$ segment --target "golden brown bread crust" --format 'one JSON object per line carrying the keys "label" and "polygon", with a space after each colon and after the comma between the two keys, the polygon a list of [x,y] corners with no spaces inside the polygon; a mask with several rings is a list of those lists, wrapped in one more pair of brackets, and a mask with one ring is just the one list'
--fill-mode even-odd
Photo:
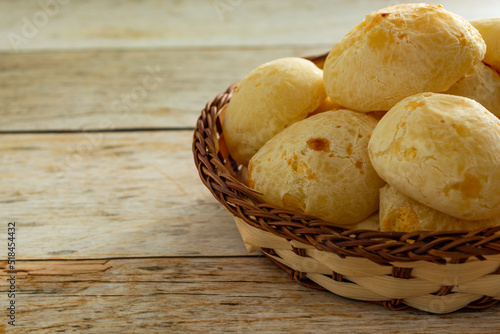
{"label": "golden brown bread crust", "polygon": [[249,164],[248,185],[263,194],[263,198],[269,203],[321,218],[339,224],[352,224],[363,220],[378,209],[379,188],[385,184],[375,172],[370,163],[367,150],[369,138],[377,122],[374,118],[362,113],[343,109],[334,111],[326,111],[291,125],[265,144],[251,160]]}
{"label": "golden brown bread crust", "polygon": [[441,231],[464,230],[473,230],[496,226],[500,225],[500,215],[488,220],[478,220],[474,221],[459,219],[435,210],[416,201],[406,196],[399,192],[393,186],[387,185],[380,189],[380,231],[410,232],[419,231]]}
{"label": "golden brown bread crust", "polygon": [[483,58],[486,48],[483,39],[475,28],[463,18],[445,10],[439,5],[413,4],[406,4],[385,8],[367,15],[364,21],[353,29],[338,43],[333,47],[324,64],[324,79],[327,95],[335,102],[347,108],[365,112],[379,110],[388,110],[403,98],[421,92],[443,92],[447,89]]}
{"label": "golden brown bread crust", "polygon": [[322,70],[308,60],[292,57],[279,59],[263,64],[249,73],[238,85],[227,107],[223,124],[223,131],[229,152],[238,163],[246,165],[252,156],[271,138],[290,124],[303,119],[320,105],[326,97],[323,84]]}
{"label": "golden brown bread crust", "polygon": [[421,93],[407,98],[395,105],[379,122],[372,135],[369,145],[370,159],[375,169],[384,180],[405,195],[432,208],[458,218],[472,220],[489,219],[500,215],[500,120],[475,101],[464,97],[434,93]]}
{"label": "golden brown bread crust", "polygon": [[465,75],[446,91],[443,93],[447,94],[467,97],[477,101],[496,116],[500,118],[500,75],[494,70],[482,62],[480,62],[468,71]]}

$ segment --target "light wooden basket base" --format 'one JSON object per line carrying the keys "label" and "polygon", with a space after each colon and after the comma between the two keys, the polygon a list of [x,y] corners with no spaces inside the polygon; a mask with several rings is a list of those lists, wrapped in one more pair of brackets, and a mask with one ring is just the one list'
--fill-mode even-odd
{"label": "light wooden basket base", "polygon": [[239,218],[234,217],[238,229],[248,251],[252,252],[263,249],[267,256],[276,262],[288,267],[295,273],[301,273],[301,279],[306,278],[334,294],[353,299],[376,302],[389,302],[396,300],[416,309],[433,313],[447,313],[455,311],[481,299],[488,299],[493,303],[500,299],[500,255],[486,256],[486,260],[471,258],[464,263],[443,265],[424,261],[404,262],[394,262],[389,265],[380,265],[365,258],[351,257],[342,258],[337,254],[321,251],[311,246],[293,240],[289,241],[271,233],[251,226]]}

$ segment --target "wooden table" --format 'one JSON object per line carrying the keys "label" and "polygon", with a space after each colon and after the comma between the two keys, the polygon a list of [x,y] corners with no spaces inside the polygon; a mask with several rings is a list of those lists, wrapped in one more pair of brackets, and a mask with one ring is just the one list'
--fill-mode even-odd
{"label": "wooden table", "polygon": [[[348,30],[363,19],[364,14],[400,1],[271,1],[267,0],[105,1],[0,1],[0,208],[1,304],[0,332],[76,333],[229,332],[303,332],[406,333],[500,333],[499,306],[479,311],[461,311],[444,316],[415,311],[392,312],[376,305],[350,300],[297,285],[259,253],[247,254],[232,218],[202,185],[194,165],[191,150],[192,132],[204,104],[262,62],[285,56],[304,56],[328,51]],[[500,16],[500,4],[495,0],[475,2],[460,0],[442,2],[448,9],[468,18]],[[9,279],[13,275],[8,264],[8,222],[15,222],[15,299],[8,297]],[[16,301],[15,327],[8,325],[9,301]]]}

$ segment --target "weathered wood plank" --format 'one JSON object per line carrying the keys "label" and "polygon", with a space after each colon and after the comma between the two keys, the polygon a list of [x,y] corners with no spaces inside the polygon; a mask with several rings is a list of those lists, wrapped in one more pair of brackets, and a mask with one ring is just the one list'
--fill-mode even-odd
{"label": "weathered wood plank", "polygon": [[[369,1],[318,2],[314,6],[293,2],[287,6],[275,1],[243,1],[232,11],[226,13],[232,25],[243,25],[239,28],[217,27],[213,33],[217,41],[210,42],[204,34],[211,31],[203,20],[228,23],[217,18],[209,18],[206,9],[215,6],[216,1],[158,2],[151,0],[137,2],[93,1],[83,3],[73,1],[61,6],[59,12],[27,45],[36,44],[48,28],[55,31],[48,33],[60,45],[56,47],[39,47],[32,50],[63,49],[71,52],[40,52],[24,54],[0,53],[0,131],[59,129],[99,129],[101,122],[111,122],[114,127],[192,127],[203,105],[232,83],[263,62],[285,56],[301,56],[325,52],[368,11],[394,3],[385,0]],[[0,2],[0,13],[9,13],[8,17],[0,19],[0,35],[7,36],[22,19],[36,13],[41,2]],[[500,2],[482,2],[481,6],[462,0],[444,4],[471,18],[485,16],[500,15]],[[172,41],[172,50],[158,50],[159,45],[146,51],[123,51],[125,47],[138,48],[132,41],[140,40],[149,34],[133,33],[137,26],[154,34],[159,31],[169,35],[159,40]],[[98,35],[65,36],[74,28],[103,30],[103,34],[109,32],[120,44],[114,46],[122,51],[108,49],[115,44],[105,38],[100,47],[93,42],[100,40]],[[108,50],[77,52],[79,40],[89,46]],[[304,15],[303,24],[297,24],[295,17]],[[189,41],[185,33],[198,40],[184,43],[180,41]],[[181,24],[188,24],[191,29],[183,29]],[[165,15],[175,16],[175,19],[166,19]],[[232,14],[242,16],[232,20]],[[0,38],[0,44],[9,40]],[[255,40],[248,45],[247,38]],[[76,24],[84,19],[86,24]],[[136,15],[143,12],[152,15]],[[224,38],[229,38],[230,42],[224,42]]]}
{"label": "weathered wood plank", "polygon": [[[0,135],[0,222],[1,226],[0,245],[6,245],[7,221],[16,221],[17,255],[17,259],[76,258],[100,258],[141,256],[196,255],[243,255],[247,254],[232,218],[203,185],[194,164],[191,151],[192,131],[167,131],[157,132],[48,134],[36,134]],[[6,259],[6,252],[0,252],[0,259]]]}
{"label": "weathered wood plank", "polygon": [[[336,1],[320,0],[312,3],[296,0],[284,2],[263,0],[245,1],[241,0],[137,1],[79,1],[59,0],[25,1],[1,1],[0,6],[0,51],[9,52],[56,49],[137,48],[195,46],[315,45],[338,41],[344,34],[361,21],[366,13],[391,5],[410,1],[386,0],[340,0]],[[500,15],[500,4],[495,0],[484,0],[479,3],[466,0],[441,0],[442,4],[448,9],[467,18],[473,18]]]}
{"label": "weathered wood plank", "polygon": [[[112,333],[125,332],[155,332],[184,333],[188,332],[235,333],[262,332],[297,333],[326,332],[343,333],[347,332],[358,333],[423,333],[494,333],[500,330],[498,322],[498,306],[478,311],[461,311],[446,315],[432,315],[418,311],[389,311],[378,305],[342,298],[327,292],[312,290],[291,282],[286,274],[262,257],[244,258],[177,258],[133,259],[102,261],[22,261],[17,264],[18,273],[16,282],[17,330],[24,333],[34,329],[39,333],[52,333],[59,331],[74,333],[83,331]],[[2,269],[0,273],[2,291],[6,288],[6,277],[9,273]]]}
{"label": "weathered wood plank", "polygon": [[0,54],[0,130],[25,130],[68,129],[73,130],[100,129],[103,125],[114,128],[169,127],[194,127],[201,110],[207,102],[223,91],[231,84],[243,78],[250,70],[267,61],[285,56],[304,56],[326,52],[329,48],[286,47],[266,49],[210,50],[190,49],[170,51],[166,50],[140,51],[102,51],[18,54]]}

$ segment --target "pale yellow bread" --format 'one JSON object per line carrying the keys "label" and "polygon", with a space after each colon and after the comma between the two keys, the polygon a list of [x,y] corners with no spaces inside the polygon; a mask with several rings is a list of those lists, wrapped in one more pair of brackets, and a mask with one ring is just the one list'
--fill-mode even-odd
{"label": "pale yellow bread", "polygon": [[289,126],[265,144],[251,160],[249,164],[248,185],[262,194],[263,198],[269,203],[303,213],[316,216],[325,220],[341,225],[357,223],[374,213],[378,208],[379,190],[385,183],[376,173],[370,163],[367,150],[370,135],[377,123],[375,119],[362,113],[342,109],[323,112]]}
{"label": "pale yellow bread", "polygon": [[249,73],[239,84],[228,104],[223,123],[223,131],[229,152],[234,159],[241,164],[246,165],[252,156],[271,138],[290,124],[303,119],[320,105],[326,97],[322,77],[322,70],[315,65],[311,61],[300,58],[291,57],[278,59],[261,65]]}
{"label": "pale yellow bread", "polygon": [[459,219],[441,212],[433,209],[410,198],[397,191],[395,187],[387,185],[380,189],[380,231],[387,231],[405,232],[422,231],[441,231],[464,230],[476,230],[491,227],[500,226],[500,215],[488,220],[467,220]]}
{"label": "pale yellow bread", "polygon": [[324,101],[312,112],[310,114],[309,113],[307,117],[310,117],[322,112],[333,110],[343,109],[343,107],[334,102],[328,97],[326,97]]}
{"label": "pale yellow bread", "polygon": [[[345,108],[332,101],[329,97],[325,97],[327,98],[313,111],[306,117],[310,117],[322,112],[341,109],[345,109]],[[377,121],[381,119],[385,114],[388,111],[372,111],[370,112],[366,112],[367,115],[371,116],[377,120]]]}
{"label": "pale yellow bread", "polygon": [[500,71],[500,17],[493,17],[491,18],[484,18],[472,20],[470,22],[479,32],[482,36],[485,42],[487,47],[485,56],[482,61],[494,68],[498,71]]}
{"label": "pale yellow bread", "polygon": [[484,41],[476,29],[462,17],[447,11],[439,5],[413,4],[403,4],[385,8],[367,15],[364,21],[354,28],[338,43],[331,50],[324,64],[324,79],[327,95],[335,102],[347,108],[365,112],[377,110],[388,110],[403,98],[421,92],[444,92],[484,57],[486,47]]}
{"label": "pale yellow bread", "polygon": [[432,208],[458,218],[472,220],[490,219],[500,215],[500,120],[474,100],[458,96],[434,93],[421,93],[404,99],[394,106],[378,123],[372,135],[369,145],[369,154],[373,167],[384,180],[405,195]]}
{"label": "pale yellow bread", "polygon": [[380,226],[379,217],[379,213],[377,210],[375,213],[357,223],[343,226],[344,228],[351,229],[375,230],[379,230],[379,224]]}
{"label": "pale yellow bread", "polygon": [[468,71],[465,75],[446,91],[443,93],[448,94],[462,96],[470,98],[477,101],[496,116],[500,118],[500,75],[494,70],[482,62],[480,62]]}

